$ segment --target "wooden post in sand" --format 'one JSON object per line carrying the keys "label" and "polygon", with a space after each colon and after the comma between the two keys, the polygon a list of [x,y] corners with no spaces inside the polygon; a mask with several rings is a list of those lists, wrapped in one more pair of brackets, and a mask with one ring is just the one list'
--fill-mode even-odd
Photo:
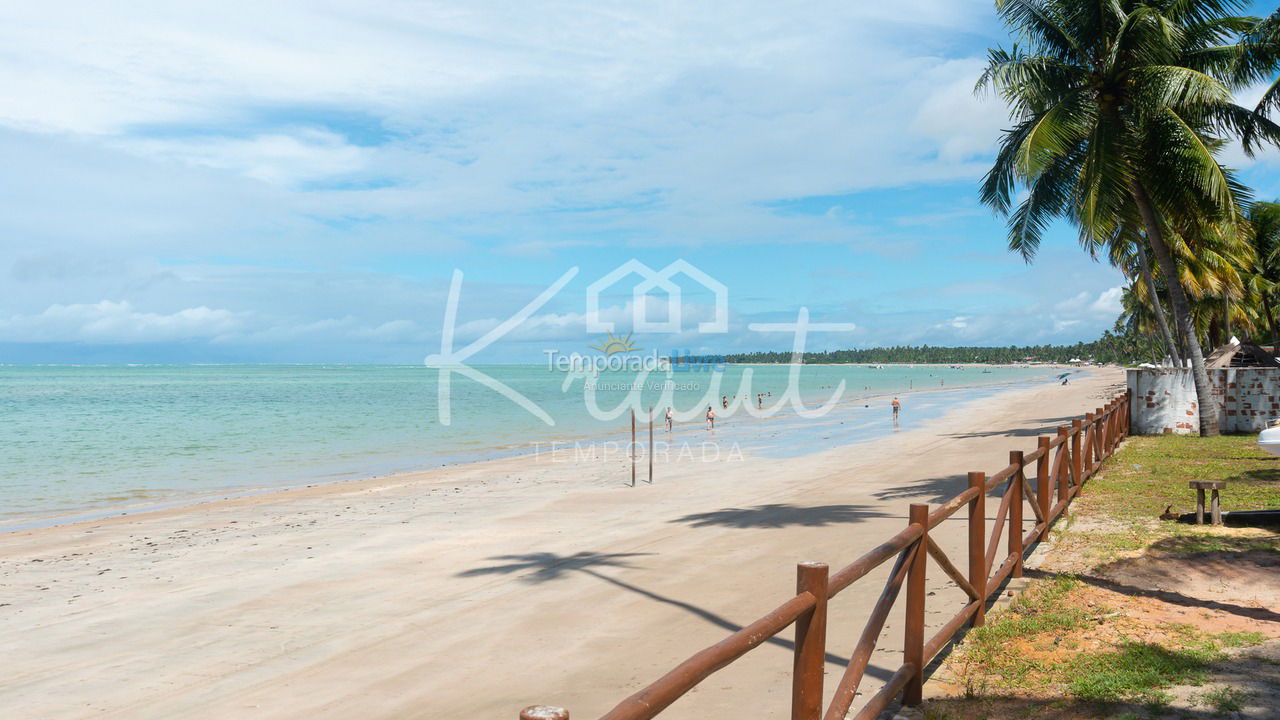
{"label": "wooden post in sand", "polygon": [[554,706],[536,705],[524,708],[520,714],[520,720],[569,720],[570,716],[566,709]]}
{"label": "wooden post in sand", "polygon": [[1009,504],[1009,525],[1007,543],[1009,554],[1017,558],[1011,572],[1011,577],[1020,579],[1023,575],[1023,542],[1024,538],[1023,515],[1023,490],[1025,481],[1024,458],[1024,451],[1010,451],[1009,456],[1010,465],[1014,466],[1016,470],[1009,480],[1009,485],[1006,492],[1012,495]]}
{"label": "wooden post in sand", "polygon": [[649,409],[649,423],[648,468],[648,483],[653,484],[653,464],[654,442],[654,416],[652,405]]}
{"label": "wooden post in sand", "polygon": [[631,410],[631,442],[630,446],[631,464],[631,486],[636,487],[636,421],[634,407]]}
{"label": "wooden post in sand", "polygon": [[986,534],[985,489],[986,478],[984,472],[968,472],[968,488],[975,491],[974,498],[970,501],[968,517],[969,555],[968,570],[970,586],[975,590],[977,606],[974,614],[970,621],[970,626],[976,628],[984,625],[987,594],[987,581],[989,573],[985,561]]}
{"label": "wooden post in sand", "polygon": [[795,622],[796,638],[793,658],[792,709],[791,720],[819,720],[822,710],[827,616],[828,582],[828,565],[816,562],[803,562],[797,565],[797,595],[808,592],[813,594],[815,601],[814,607],[799,616]]}
{"label": "wooden post in sand", "polygon": [[[926,597],[926,579],[929,515],[928,504],[910,504],[909,509],[909,521],[912,525],[919,524],[923,529],[922,535],[916,542],[916,551],[909,567],[906,583],[906,603],[904,623],[904,663],[914,667],[903,691],[902,705],[909,707],[918,707],[922,702],[922,691],[924,676],[924,624]],[[985,593],[980,589],[979,608],[983,607]]]}

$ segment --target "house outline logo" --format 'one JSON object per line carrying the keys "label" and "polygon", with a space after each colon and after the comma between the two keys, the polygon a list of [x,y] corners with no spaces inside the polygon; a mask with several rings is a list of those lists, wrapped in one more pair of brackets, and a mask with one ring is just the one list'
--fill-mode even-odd
{"label": "house outline logo", "polygon": [[[690,278],[712,292],[715,298],[715,311],[713,320],[697,324],[700,333],[728,333],[728,290],[726,286],[683,259],[676,260],[658,272],[636,259],[632,259],[589,285],[586,292],[586,322],[588,332],[613,333],[616,323],[600,320],[599,295],[631,274],[639,275],[642,279],[632,290],[632,332],[647,332],[677,333],[682,331],[682,289],[673,279],[681,274]],[[650,322],[644,308],[649,291],[659,289],[665,292],[668,299],[666,320]]]}

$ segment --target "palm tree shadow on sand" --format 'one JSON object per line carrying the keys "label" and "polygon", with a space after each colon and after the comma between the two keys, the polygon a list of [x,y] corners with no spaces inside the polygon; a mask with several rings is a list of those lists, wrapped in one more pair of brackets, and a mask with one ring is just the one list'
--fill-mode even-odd
{"label": "palm tree shadow on sand", "polygon": [[844,504],[803,507],[789,504],[766,504],[747,508],[727,508],[720,510],[687,515],[671,521],[685,523],[693,527],[723,526],[742,529],[753,528],[780,528],[792,526],[823,527],[830,525],[855,523],[868,519],[895,517],[866,506]]}
{"label": "palm tree shadow on sand", "polygon": [[[539,584],[563,578],[573,572],[584,574],[654,601],[679,608],[701,619],[731,632],[741,630],[743,626],[712,612],[689,603],[668,597],[598,572],[596,568],[607,567],[634,568],[627,559],[649,555],[654,553],[609,553],[579,552],[572,555],[561,555],[545,552],[504,555],[489,558],[501,564],[474,568],[458,573],[457,577],[470,577],[524,573],[519,579],[525,583]],[[794,652],[794,641],[774,636],[764,642]],[[869,666],[866,674],[881,679],[888,679],[893,673],[877,666]],[[848,666],[848,659],[827,652],[826,662],[842,667]]]}

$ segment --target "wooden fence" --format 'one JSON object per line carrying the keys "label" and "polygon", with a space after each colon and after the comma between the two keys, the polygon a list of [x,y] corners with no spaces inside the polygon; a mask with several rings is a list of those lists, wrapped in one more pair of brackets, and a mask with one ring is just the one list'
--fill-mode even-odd
{"label": "wooden fence", "polygon": [[[852,716],[857,720],[870,720],[886,709],[901,693],[904,706],[920,705],[925,668],[962,628],[982,626],[989,598],[1009,577],[1021,577],[1025,550],[1045,537],[1051,525],[1128,433],[1130,395],[1126,392],[1097,410],[1058,428],[1056,436],[1039,438],[1034,452],[1011,451],[1008,465],[988,478],[983,472],[969,472],[967,490],[932,509],[927,504],[911,504],[906,528],[842,569],[830,574],[826,564],[808,562],[797,565],[797,592],[771,612],[714,645],[697,653],[650,685],[622,701],[600,720],[647,720],[654,717],[702,681],[795,623],[791,720],[843,720],[849,712],[887,618],[906,585],[903,662],[881,688]],[[895,561],[829,704],[823,709],[828,601],[891,559]],[[925,639],[926,569],[928,557],[969,597],[969,603],[929,638]],[[963,508],[968,509],[968,573],[961,571],[930,536],[930,530]],[[520,713],[521,720],[568,720],[569,712],[554,706],[531,706]],[[990,493],[1003,484],[1004,490],[988,538],[986,504]],[[1024,534],[1024,511],[1029,507],[1034,518],[1033,528]],[[1007,549],[1000,557],[1002,535]],[[1034,467],[1034,482],[1027,472]]]}

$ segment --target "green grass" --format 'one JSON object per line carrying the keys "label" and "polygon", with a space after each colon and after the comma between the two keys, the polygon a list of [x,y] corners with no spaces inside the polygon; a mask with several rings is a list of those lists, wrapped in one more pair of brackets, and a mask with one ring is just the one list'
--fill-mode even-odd
{"label": "green grass", "polygon": [[[992,613],[984,626],[969,632],[948,663],[970,700],[952,703],[961,713],[938,706],[938,720],[971,716],[986,703],[1006,703],[1017,698],[1052,696],[1025,705],[1029,718],[1052,703],[1067,703],[1093,717],[1116,717],[1107,708],[1145,703],[1149,712],[1163,713],[1172,686],[1205,684],[1214,665],[1228,659],[1225,649],[1261,645],[1267,637],[1257,632],[1206,633],[1189,624],[1168,626],[1157,637],[1115,637],[1123,622],[1108,620],[1108,609],[1089,605],[1090,591],[1075,576],[1059,575],[1036,580],[1003,611]],[[1256,435],[1207,438],[1158,436],[1133,438],[1092,478],[1058,531],[1064,550],[1085,559],[1085,574],[1123,554],[1146,552],[1153,558],[1214,553],[1280,552],[1280,534],[1256,530],[1224,529],[1162,521],[1157,518],[1170,504],[1177,513],[1194,511],[1195,493],[1187,486],[1191,480],[1227,480],[1222,496],[1223,510],[1280,508],[1280,460],[1256,449]],[[1241,705],[1243,694],[1231,689],[1210,689],[1199,697],[1205,705],[1225,713]],[[1076,516],[1093,521],[1069,528]],[[1101,636],[1090,628],[1109,627]]]}
{"label": "green grass", "polygon": [[1168,553],[1185,554],[1219,551],[1238,552],[1257,550],[1280,552],[1280,535],[1244,538],[1227,535],[1214,528],[1158,520],[1167,507],[1180,514],[1195,511],[1195,492],[1187,486],[1191,480],[1226,480],[1229,486],[1221,492],[1224,511],[1280,508],[1280,459],[1256,449],[1256,435],[1206,438],[1179,436],[1150,436],[1129,438],[1122,449],[1105,464],[1073,506],[1073,513],[1108,519],[1111,529],[1094,531],[1087,540],[1089,556],[1101,564],[1147,548]]}
{"label": "green grass", "polygon": [[1077,698],[1094,701],[1117,701],[1136,700],[1153,704],[1165,704],[1169,698],[1162,690],[1176,684],[1202,684],[1207,678],[1207,671],[1214,663],[1224,659],[1225,655],[1211,643],[1199,643],[1185,648],[1171,649],[1148,643],[1128,642],[1119,646],[1118,651],[1107,651],[1076,655],[1064,668],[1067,677],[1066,688]]}
{"label": "green grass", "polygon": [[1237,688],[1224,686],[1210,690],[1200,696],[1200,700],[1217,712],[1223,714],[1240,711],[1244,706],[1244,702],[1248,697],[1248,693]]}
{"label": "green grass", "polygon": [[[1004,685],[1020,686],[1033,672],[1045,670],[1043,665],[1021,653],[1010,651],[1010,642],[1016,639],[1063,634],[1083,625],[1088,621],[1089,614],[1076,603],[1069,602],[1068,597],[1080,584],[1075,578],[1063,575],[1046,582],[1037,583],[1013,601],[1007,609],[983,626],[972,631],[966,637],[961,653],[967,676],[977,675],[972,670],[980,669],[983,676],[998,676]],[[970,687],[970,694],[974,694],[975,688]]]}
{"label": "green grass", "polygon": [[1262,644],[1267,641],[1267,636],[1259,632],[1226,632],[1213,635],[1213,639],[1225,647],[1250,647]]}
{"label": "green grass", "polygon": [[1151,545],[1152,549],[1163,552],[1181,554],[1192,554],[1210,552],[1247,552],[1257,550],[1280,552],[1280,537],[1272,536],[1247,537],[1216,534],[1211,531],[1195,530],[1178,528],[1179,533],[1159,540]]}
{"label": "green grass", "polygon": [[1167,626],[1168,639],[1159,644],[1129,639],[1102,649],[1073,653],[1051,651],[1075,648],[1073,637],[1107,615],[1108,607],[1087,607],[1077,593],[1084,585],[1071,575],[1060,575],[1035,582],[1006,609],[989,617],[986,625],[970,632],[954,658],[968,697],[1015,694],[1022,689],[1055,687],[1068,696],[1087,702],[1110,703],[1137,702],[1159,707],[1171,699],[1163,690],[1175,685],[1196,685],[1204,683],[1212,666],[1228,658],[1225,648],[1257,646],[1267,639],[1262,633],[1237,631],[1209,634],[1188,623]]}
{"label": "green grass", "polygon": [[1280,459],[1263,452],[1256,447],[1256,435],[1228,436],[1205,438],[1171,435],[1130,437],[1117,454],[1105,464],[1104,471],[1090,482],[1087,491],[1080,499],[1084,504],[1101,506],[1112,517],[1147,520],[1156,518],[1170,504],[1176,512],[1193,512],[1195,507],[1195,492],[1187,486],[1192,480],[1227,480],[1228,486],[1222,493],[1223,510],[1243,510],[1280,508]]}

